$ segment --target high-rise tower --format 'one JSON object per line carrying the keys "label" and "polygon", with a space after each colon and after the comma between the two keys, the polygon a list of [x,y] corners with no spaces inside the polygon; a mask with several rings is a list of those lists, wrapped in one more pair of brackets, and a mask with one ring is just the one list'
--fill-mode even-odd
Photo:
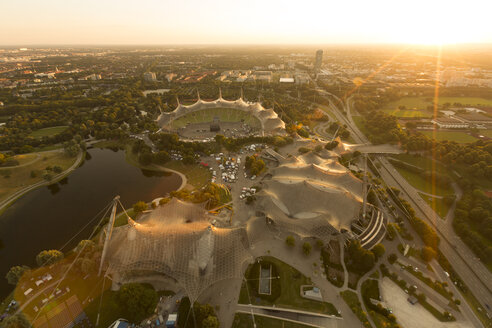
{"label": "high-rise tower", "polygon": [[314,66],[315,73],[319,73],[321,68],[322,63],[323,51],[322,49],[316,51],[316,54]]}

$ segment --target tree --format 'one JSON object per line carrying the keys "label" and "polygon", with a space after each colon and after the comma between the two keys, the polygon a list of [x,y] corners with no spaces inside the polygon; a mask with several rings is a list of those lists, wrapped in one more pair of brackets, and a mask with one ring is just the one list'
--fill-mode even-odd
{"label": "tree", "polygon": [[81,240],[77,246],[75,250],[77,251],[75,252],[83,251],[84,253],[88,252],[89,253],[95,250],[96,246],[96,244],[91,240]]}
{"label": "tree", "polygon": [[324,245],[323,241],[319,239],[317,239],[316,242],[316,247],[319,249],[321,249]]}
{"label": "tree", "polygon": [[148,204],[143,201],[139,201],[133,205],[133,209],[136,215],[148,209]]}
{"label": "tree", "polygon": [[159,205],[163,205],[168,203],[170,200],[170,198],[166,198],[168,197],[164,198],[161,198],[159,201]]}
{"label": "tree", "polygon": [[312,249],[312,245],[308,242],[305,242],[302,247],[304,253],[307,257],[309,255]]}
{"label": "tree", "polygon": [[170,155],[165,151],[159,151],[158,153],[154,155],[154,161],[158,164],[163,164],[167,162],[171,159]]}
{"label": "tree", "polygon": [[122,285],[117,294],[117,301],[121,307],[125,309],[128,316],[127,319],[133,323],[139,323],[144,319],[153,313],[158,301],[158,295],[151,285],[147,285],[136,283],[131,283]]}
{"label": "tree", "polygon": [[385,252],[385,248],[382,244],[378,244],[374,246],[371,251],[372,251],[376,258],[377,259],[381,258],[384,254]]}
{"label": "tree", "polygon": [[14,266],[13,268],[12,266],[6,275],[6,278],[9,284],[14,285],[16,285],[22,276],[25,272],[30,270],[31,269],[27,266]]}
{"label": "tree", "polygon": [[329,142],[325,145],[325,149],[330,150],[332,150],[338,146],[338,141],[336,140],[334,140]]}
{"label": "tree", "polygon": [[39,266],[46,266],[51,265],[57,262],[62,259],[64,257],[63,253],[57,250],[42,250],[36,257],[36,261]]}
{"label": "tree", "polygon": [[64,143],[63,145],[65,154],[70,157],[74,157],[75,156],[79,153],[80,149],[80,147],[76,141],[72,139],[73,140]]}
{"label": "tree", "polygon": [[30,328],[31,326],[30,322],[26,318],[23,313],[18,313],[6,319],[6,320],[2,327],[5,328]]}
{"label": "tree", "polygon": [[64,170],[59,166],[54,166],[53,168],[53,172],[58,173],[60,173]]}
{"label": "tree", "polygon": [[375,255],[370,251],[363,248],[358,240],[351,240],[347,247],[347,255],[346,259],[347,259],[349,263],[349,267],[356,272],[363,273],[367,272],[374,266],[375,262]]}
{"label": "tree", "polygon": [[390,263],[392,264],[396,262],[398,257],[397,256],[395,253],[391,253],[388,257],[389,264]]}
{"label": "tree", "polygon": [[425,262],[429,262],[436,257],[437,254],[435,250],[430,247],[426,246],[421,249],[421,256],[422,258]]}
{"label": "tree", "polygon": [[148,152],[144,152],[140,154],[138,159],[140,164],[144,165],[146,166],[151,164],[152,162],[152,157],[153,159],[152,153]]}
{"label": "tree", "polygon": [[216,143],[220,145],[224,144],[225,140],[226,140],[225,136],[221,135],[222,134],[217,134],[215,137],[215,139]]}
{"label": "tree", "polygon": [[202,321],[202,328],[218,328],[219,326],[219,322],[217,317],[209,315],[207,318]]}
{"label": "tree", "polygon": [[286,237],[286,241],[285,241],[288,246],[293,247],[295,246],[295,238],[292,236],[290,235]]}

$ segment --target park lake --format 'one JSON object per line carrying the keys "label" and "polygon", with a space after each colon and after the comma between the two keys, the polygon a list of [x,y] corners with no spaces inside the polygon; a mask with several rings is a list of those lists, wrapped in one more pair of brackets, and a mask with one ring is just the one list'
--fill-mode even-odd
{"label": "park lake", "polygon": [[98,221],[88,224],[116,195],[120,195],[122,204],[127,208],[139,200],[150,201],[178,188],[181,184],[181,178],[175,174],[142,170],[127,163],[123,151],[114,151],[107,149],[88,149],[84,163],[66,178],[47,187],[42,187],[28,193],[17,200],[0,215],[0,296],[5,297],[14,287],[8,285],[5,276],[10,267],[17,265],[35,266],[35,257],[41,251],[47,249],[59,249],[66,252],[72,248],[81,240],[89,237]]}

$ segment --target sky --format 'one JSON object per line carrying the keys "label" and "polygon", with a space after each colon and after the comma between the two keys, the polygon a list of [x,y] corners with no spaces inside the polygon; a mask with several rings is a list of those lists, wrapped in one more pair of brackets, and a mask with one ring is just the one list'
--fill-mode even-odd
{"label": "sky", "polygon": [[492,1],[488,0],[333,0],[316,1],[312,0],[293,1],[289,0],[102,0],[0,0],[0,45],[75,44],[127,45],[204,44],[346,44],[360,43],[435,44],[492,43],[492,26],[489,15],[492,11]]}

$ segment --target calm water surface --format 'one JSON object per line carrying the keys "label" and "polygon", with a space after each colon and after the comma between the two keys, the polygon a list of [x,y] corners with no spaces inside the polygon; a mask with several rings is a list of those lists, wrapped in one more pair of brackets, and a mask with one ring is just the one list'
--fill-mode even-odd
{"label": "calm water surface", "polygon": [[[181,178],[175,174],[168,174],[145,171],[128,164],[125,160],[123,151],[116,152],[108,149],[90,149],[83,164],[62,181],[48,187],[43,187],[30,192],[19,199],[0,216],[0,298],[6,296],[13,288],[4,278],[11,266],[24,264],[31,266],[35,266],[35,257],[43,249],[59,249],[65,244],[117,195],[121,196],[120,200],[127,209],[140,200],[150,201],[178,188],[181,183]],[[91,224],[76,238],[66,246],[65,251],[75,246],[79,240],[89,237],[94,225]]]}

